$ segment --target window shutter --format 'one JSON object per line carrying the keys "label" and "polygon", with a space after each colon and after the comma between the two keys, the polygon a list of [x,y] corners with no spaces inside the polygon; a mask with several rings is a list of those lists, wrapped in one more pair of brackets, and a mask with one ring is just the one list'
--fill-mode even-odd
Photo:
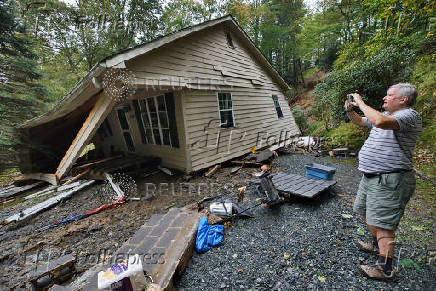
{"label": "window shutter", "polygon": [[172,92],[169,92],[165,94],[165,99],[169,121],[169,125],[172,144],[173,147],[179,148],[179,143],[177,129],[175,113],[175,108],[174,97]]}

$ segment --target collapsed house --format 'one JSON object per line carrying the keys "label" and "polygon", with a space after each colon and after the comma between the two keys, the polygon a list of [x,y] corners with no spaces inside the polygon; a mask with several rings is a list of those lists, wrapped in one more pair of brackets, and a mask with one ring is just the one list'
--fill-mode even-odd
{"label": "collapsed house", "polygon": [[93,143],[99,157],[109,157],[117,154],[159,157],[163,166],[189,173],[248,153],[252,147],[259,148],[269,146],[277,148],[284,142],[300,133],[284,96],[289,87],[230,15],[190,27],[113,55],[96,64],[86,76],[76,84],[74,88],[48,112],[25,123],[17,128],[23,142],[28,146],[20,151],[21,171],[30,177],[58,184],[60,179],[66,176],[87,145]]}

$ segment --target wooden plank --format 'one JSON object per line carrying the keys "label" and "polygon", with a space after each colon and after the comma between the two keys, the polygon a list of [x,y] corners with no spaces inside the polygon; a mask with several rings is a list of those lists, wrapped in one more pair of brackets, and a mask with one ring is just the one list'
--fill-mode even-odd
{"label": "wooden plank", "polygon": [[96,161],[88,163],[75,167],[75,169],[80,169],[87,168],[87,167],[95,165],[109,161],[123,157],[121,156],[123,155],[119,155],[115,156],[106,158]]}
{"label": "wooden plank", "polygon": [[2,224],[7,224],[14,221],[21,221],[31,217],[35,215],[52,207],[57,204],[61,201],[66,199],[70,197],[75,193],[91,184],[96,181],[92,180],[82,184],[77,187],[70,190],[62,193],[54,197],[48,199],[31,207],[26,209],[19,213],[13,215],[9,217],[2,221]]}
{"label": "wooden plank", "polygon": [[104,91],[102,91],[96,103],[90,112],[87,118],[80,129],[70,147],[61,161],[55,174],[60,178],[61,178],[69,171],[74,163],[80,155],[80,154],[91,139],[107,115],[112,109],[115,100],[104,94]]}
{"label": "wooden plank", "polygon": [[57,186],[52,185],[42,190],[27,196],[23,199],[27,200],[31,199],[35,197],[43,196],[47,195],[56,191]]}
{"label": "wooden plank", "polygon": [[90,171],[90,169],[86,169],[86,170],[80,173],[71,179],[67,181],[63,184],[61,185],[63,186],[67,185],[79,179],[83,176],[89,173]]}
{"label": "wooden plank", "polygon": [[205,172],[205,177],[207,177],[207,178],[212,176],[222,167],[220,166],[222,165],[218,164],[208,170],[206,174]]}
{"label": "wooden plank", "polygon": [[43,182],[37,182],[32,184],[23,186],[20,187],[16,186],[12,188],[8,188],[7,191],[2,192],[0,195],[0,200],[5,200],[11,198],[20,194],[24,192],[32,189],[43,184]]}
{"label": "wooden plank", "polygon": [[28,174],[23,174],[19,177],[18,177],[16,181],[32,180],[36,180],[43,181],[50,183],[52,185],[58,185],[58,179],[57,179],[55,174],[41,173],[30,173]]}

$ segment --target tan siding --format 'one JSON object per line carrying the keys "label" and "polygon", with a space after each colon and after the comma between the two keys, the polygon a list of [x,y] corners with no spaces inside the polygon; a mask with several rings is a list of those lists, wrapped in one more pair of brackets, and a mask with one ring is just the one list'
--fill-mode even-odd
{"label": "tan siding", "polygon": [[234,39],[235,49],[228,47],[225,35],[222,29],[213,28],[208,30],[203,33],[194,35],[175,42],[170,46],[162,48],[150,53],[144,57],[139,57],[127,63],[128,68],[133,71],[136,77],[144,82],[148,79],[158,79],[164,77],[184,80],[194,85],[198,83],[198,79],[208,80],[213,79],[215,83],[232,86],[252,88],[251,79],[259,80],[263,86],[272,89],[276,86],[269,76],[255,63],[253,58],[247,54],[236,39]]}
{"label": "tan siding", "polygon": [[[185,135],[185,141],[179,152],[163,152],[162,146],[157,150],[150,150],[146,151],[161,156],[167,155],[166,159],[174,159],[178,168],[182,162],[183,167],[188,171],[201,169],[237,156],[247,153],[252,146],[266,146],[265,140],[262,145],[256,145],[256,141],[262,132],[267,132],[278,140],[282,131],[282,137],[287,130],[288,137],[299,133],[289,108],[279,87],[269,74],[255,59],[235,36],[232,37],[235,48],[228,47],[223,27],[209,29],[177,41],[165,47],[160,48],[144,57],[139,57],[126,63],[128,69],[133,71],[139,83],[148,84],[160,84],[179,86],[185,86],[194,90],[183,89],[177,115],[183,117],[177,127],[183,128],[183,134],[179,129],[179,136]],[[218,130],[219,115],[216,92],[231,92],[236,128],[232,129],[221,129],[219,147],[210,144],[218,138]],[[278,119],[271,95],[277,95],[284,115],[283,119]],[[241,132],[245,133],[244,138],[240,140]],[[260,85],[254,85],[253,82],[260,82]],[[135,138],[140,141],[140,135]]]}
{"label": "tan siding", "polygon": [[[249,100],[239,100],[245,96],[244,92],[232,92],[230,87],[228,91],[232,93],[233,106],[236,128],[232,129],[217,129],[219,114],[215,91],[187,91],[183,100],[187,109],[185,111],[185,123],[188,124],[187,129],[187,134],[192,145],[191,154],[192,169],[196,170],[207,167],[218,162],[224,161],[230,158],[239,156],[248,152],[252,146],[259,147],[266,146],[266,132],[270,137],[270,144],[273,143],[271,138],[277,142],[285,139],[285,132],[288,138],[299,133],[291,114],[289,107],[284,99],[283,94],[274,92],[279,98],[284,117],[279,120],[272,99],[272,93],[259,91],[260,97],[257,97],[258,102],[250,103]],[[209,120],[217,120],[211,124],[211,128],[207,128]],[[199,103],[208,105],[203,107],[192,106]],[[219,135],[220,133],[218,146],[216,145],[219,131]]]}

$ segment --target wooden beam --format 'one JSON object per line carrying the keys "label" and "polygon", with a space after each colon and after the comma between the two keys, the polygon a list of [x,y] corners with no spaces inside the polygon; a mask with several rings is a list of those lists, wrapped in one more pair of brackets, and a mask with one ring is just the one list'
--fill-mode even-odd
{"label": "wooden beam", "polygon": [[96,161],[88,163],[75,167],[75,169],[79,169],[86,168],[90,166],[92,166],[101,163],[109,161],[115,159],[123,157],[121,156],[123,155],[119,155],[115,156],[106,158]]}
{"label": "wooden beam", "polygon": [[67,185],[77,180],[88,173],[90,170],[91,169],[86,169],[86,170],[79,174],[74,177],[66,182],[61,186],[63,186]]}
{"label": "wooden beam", "polygon": [[25,209],[20,212],[9,217],[2,221],[3,226],[4,225],[14,221],[19,221],[24,220],[33,216],[52,207],[57,204],[61,201],[71,197],[75,193],[91,184],[96,181],[92,180],[84,183],[74,188],[60,194],[56,196],[50,198],[38,204],[34,205],[29,208]]}
{"label": "wooden beam", "polygon": [[10,198],[14,197],[24,192],[32,189],[45,183],[41,182],[37,182],[32,184],[23,186],[15,186],[11,188],[9,188],[3,191],[0,191],[0,200],[6,200]]}
{"label": "wooden beam", "polygon": [[18,177],[16,181],[31,180],[33,179],[34,180],[44,181],[49,183],[52,185],[59,185],[58,180],[55,174],[39,173],[31,173],[29,174],[22,174],[22,175]]}
{"label": "wooden beam", "polygon": [[98,98],[95,105],[90,112],[82,127],[77,134],[70,147],[61,161],[57,169],[56,174],[61,179],[72,167],[74,163],[80,155],[84,148],[89,142],[92,138],[105,118],[112,109],[115,100],[105,95],[103,90]]}

